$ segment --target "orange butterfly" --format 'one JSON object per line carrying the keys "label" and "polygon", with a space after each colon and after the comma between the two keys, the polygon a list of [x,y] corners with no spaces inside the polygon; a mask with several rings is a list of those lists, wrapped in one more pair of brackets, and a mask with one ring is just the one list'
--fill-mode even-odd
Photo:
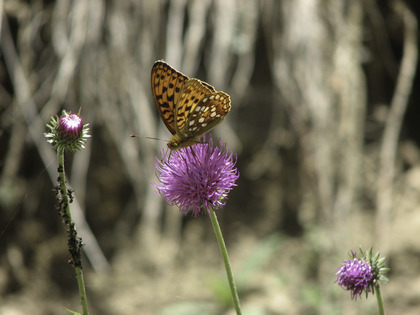
{"label": "orange butterfly", "polygon": [[168,142],[168,146],[171,150],[175,150],[196,144],[200,137],[223,121],[231,108],[230,96],[224,92],[216,91],[212,85],[195,78],[190,78],[179,72],[163,61],[159,60],[154,63],[151,73],[151,79],[152,89],[157,108],[162,119],[168,129],[173,135],[172,139]]}

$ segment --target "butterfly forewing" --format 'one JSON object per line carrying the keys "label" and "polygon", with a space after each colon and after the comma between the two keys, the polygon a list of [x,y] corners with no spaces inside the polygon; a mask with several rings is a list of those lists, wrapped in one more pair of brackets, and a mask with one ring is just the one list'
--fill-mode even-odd
{"label": "butterfly forewing", "polygon": [[175,114],[176,105],[181,91],[185,83],[188,82],[189,78],[166,63],[162,61],[156,61],[153,66],[151,74],[151,85],[157,108],[162,119],[168,129],[172,134],[176,133],[174,121],[175,117],[174,112]]}

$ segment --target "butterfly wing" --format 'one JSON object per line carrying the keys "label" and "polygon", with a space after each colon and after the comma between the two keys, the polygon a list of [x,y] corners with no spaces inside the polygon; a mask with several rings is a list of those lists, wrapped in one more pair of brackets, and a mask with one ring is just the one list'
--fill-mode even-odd
{"label": "butterfly wing", "polygon": [[175,128],[184,139],[198,138],[202,135],[210,130],[223,121],[231,107],[229,95],[223,92],[216,92],[212,86],[197,79],[194,78],[187,81],[182,90],[177,103],[177,107],[175,111]]}
{"label": "butterfly wing", "polygon": [[159,60],[154,63],[151,73],[151,79],[152,91],[158,111],[163,121],[168,129],[172,134],[176,134],[176,128],[174,123],[176,104],[180,94],[184,85],[189,79],[188,77],[171,67],[170,65],[163,61]]}

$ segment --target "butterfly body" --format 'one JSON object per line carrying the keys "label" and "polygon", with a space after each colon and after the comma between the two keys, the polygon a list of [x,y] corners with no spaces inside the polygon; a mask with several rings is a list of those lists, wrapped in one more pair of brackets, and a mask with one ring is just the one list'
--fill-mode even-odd
{"label": "butterfly body", "polygon": [[198,79],[193,78],[189,78],[163,61],[156,61],[152,69],[151,77],[152,89],[158,111],[163,121],[168,129],[173,135],[172,139],[168,142],[168,146],[171,150],[175,150],[192,145],[198,142],[199,138],[206,133],[222,122],[231,108],[230,97],[227,93],[217,91],[209,84]]}

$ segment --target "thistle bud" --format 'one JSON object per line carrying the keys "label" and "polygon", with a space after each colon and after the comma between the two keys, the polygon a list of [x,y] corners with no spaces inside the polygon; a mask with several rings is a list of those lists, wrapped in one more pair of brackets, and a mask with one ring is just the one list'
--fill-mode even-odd
{"label": "thistle bud", "polygon": [[73,152],[73,153],[83,148],[87,138],[91,136],[88,133],[89,129],[87,124],[83,125],[83,121],[79,114],[67,113],[65,110],[60,117],[51,117],[51,123],[46,125],[50,131],[49,133],[45,133],[46,138],[51,138],[47,141],[53,144],[53,149]]}

